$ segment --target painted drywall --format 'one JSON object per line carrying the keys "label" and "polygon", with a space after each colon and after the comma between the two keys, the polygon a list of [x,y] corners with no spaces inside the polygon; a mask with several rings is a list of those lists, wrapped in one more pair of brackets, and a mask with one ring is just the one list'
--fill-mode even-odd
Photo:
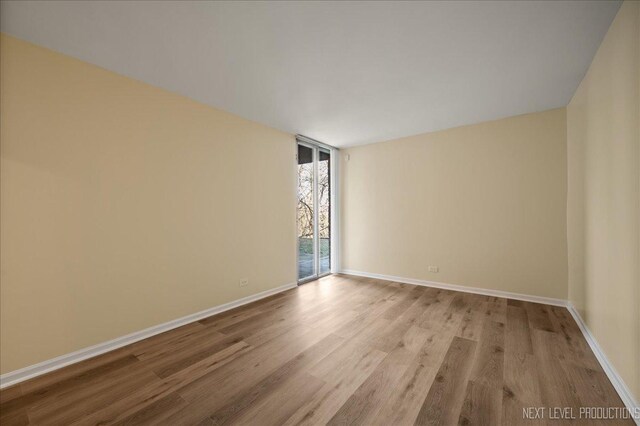
{"label": "painted drywall", "polygon": [[[341,170],[342,230],[341,265],[343,269],[563,299],[567,297],[566,205],[566,115],[562,108],[358,147],[342,151]],[[439,273],[428,272],[428,265],[438,266]]]}
{"label": "painted drywall", "polygon": [[[5,373],[264,290],[295,282],[295,137],[2,34],[1,41],[1,240],[0,348],[1,371]],[[247,288],[237,286],[241,277],[251,280]]]}
{"label": "painted drywall", "polygon": [[567,105],[621,3],[617,0],[588,1],[156,1],[0,1],[0,29],[15,36],[190,97],[289,132],[298,132],[339,147],[380,141]]}
{"label": "painted drywall", "polygon": [[568,154],[568,242],[569,264],[569,299],[576,307],[602,348],[638,401],[640,394],[640,130],[640,3],[628,1],[622,5],[579,88],[567,108]]}

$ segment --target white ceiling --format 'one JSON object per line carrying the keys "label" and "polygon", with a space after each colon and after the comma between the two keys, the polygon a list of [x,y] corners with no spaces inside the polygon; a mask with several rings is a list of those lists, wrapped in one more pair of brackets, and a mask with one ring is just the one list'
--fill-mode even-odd
{"label": "white ceiling", "polygon": [[0,28],[4,32],[245,117],[291,133],[299,133],[339,147],[374,142],[567,105],[573,95],[619,7],[619,1],[409,2],[253,2],[51,1],[37,2],[1,2]]}

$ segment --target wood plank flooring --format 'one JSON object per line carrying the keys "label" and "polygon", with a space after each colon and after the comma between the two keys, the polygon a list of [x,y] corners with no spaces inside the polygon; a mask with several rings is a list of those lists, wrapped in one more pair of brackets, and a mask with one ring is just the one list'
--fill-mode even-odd
{"label": "wood plank flooring", "polygon": [[[569,407],[577,417],[581,406],[624,407],[566,308],[340,275],[334,275],[165,333],[0,391],[0,424],[5,425],[70,425],[143,424],[194,425],[244,424],[249,425],[349,424],[370,425],[472,425],[560,424],[565,423],[602,424],[583,420],[566,421],[546,419],[531,420],[523,418],[524,407]],[[633,424],[632,420],[614,420],[606,424]]]}

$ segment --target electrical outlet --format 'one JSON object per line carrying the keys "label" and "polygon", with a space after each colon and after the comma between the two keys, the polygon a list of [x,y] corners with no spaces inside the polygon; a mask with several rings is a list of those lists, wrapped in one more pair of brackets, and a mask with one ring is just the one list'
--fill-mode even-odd
{"label": "electrical outlet", "polygon": [[248,286],[249,282],[248,278],[242,278],[244,279],[240,279],[239,284],[240,287],[244,287]]}
{"label": "electrical outlet", "polygon": [[437,273],[439,270],[440,269],[436,266],[429,266],[428,269],[429,272]]}

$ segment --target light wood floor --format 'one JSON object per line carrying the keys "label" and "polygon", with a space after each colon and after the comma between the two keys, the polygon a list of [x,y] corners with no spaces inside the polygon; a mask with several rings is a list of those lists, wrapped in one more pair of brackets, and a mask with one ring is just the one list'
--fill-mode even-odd
{"label": "light wood floor", "polygon": [[522,407],[573,407],[575,416],[581,406],[624,406],[565,308],[346,276],[330,276],[263,300],[148,339],[1,391],[0,418],[1,425],[24,424],[245,424],[264,425],[325,424],[396,425],[423,424],[472,424],[487,425],[546,424],[523,419]]}

